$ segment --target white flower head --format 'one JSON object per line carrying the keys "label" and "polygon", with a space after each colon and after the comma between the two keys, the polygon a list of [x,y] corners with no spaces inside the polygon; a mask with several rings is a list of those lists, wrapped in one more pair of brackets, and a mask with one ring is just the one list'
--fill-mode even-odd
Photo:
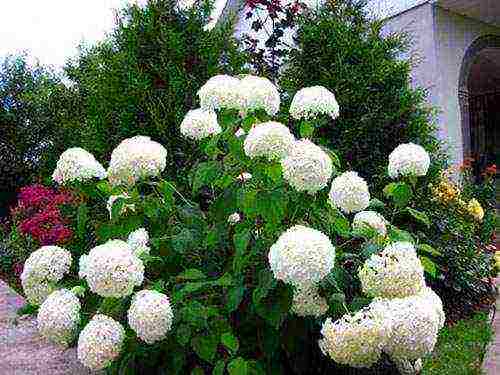
{"label": "white flower head", "polygon": [[238,213],[236,212],[232,214],[228,217],[228,223],[232,225],[233,225],[241,221],[241,215]]}
{"label": "white flower head", "polygon": [[356,173],[358,172],[348,171],[337,177],[332,182],[329,197],[331,204],[347,213],[359,212],[369,207],[370,195],[367,182]]}
{"label": "white flower head", "polygon": [[52,179],[59,184],[65,184],[73,182],[86,182],[91,180],[94,178],[101,179],[106,178],[106,171],[102,165],[98,162],[92,154],[81,148],[76,147],[68,149],[61,154],[58,161],[55,169],[52,175]]}
{"label": "white flower head", "polygon": [[407,144],[401,144],[395,148],[389,156],[388,174],[391,178],[395,178],[405,176],[426,176],[430,163],[430,158],[428,153],[422,146],[411,143]]}
{"label": "white flower head", "polygon": [[141,285],[143,281],[144,269],[143,263],[133,252],[131,248],[126,242],[119,240],[110,240],[104,244],[96,247],[91,250],[88,255],[84,256],[80,259],[80,267],[79,274],[81,278],[85,278],[91,291],[103,297],[124,297],[132,294],[134,287]]}
{"label": "white flower head", "polygon": [[336,100],[335,95],[323,86],[313,86],[311,87],[303,88],[296,93],[292,101],[290,108],[290,115],[297,120],[302,119],[309,119],[317,117],[319,115],[327,115],[334,119],[339,116],[339,106]]}
{"label": "white flower head", "polygon": [[108,178],[111,185],[133,185],[139,180],[145,178],[158,176],[165,169],[167,153],[166,149],[160,144],[145,136],[136,136],[124,140],[112,151],[110,164],[108,170]]}
{"label": "white flower head", "polygon": [[294,142],[288,154],[281,161],[284,179],[293,187],[298,191],[304,191],[313,194],[327,186],[333,172],[333,166],[330,156],[318,146],[306,139]]}
{"label": "white flower head", "polygon": [[128,321],[129,325],[136,333],[138,337],[147,343],[150,344],[163,339],[171,328],[173,319],[173,311],[169,299],[166,295],[156,291],[150,290],[142,290],[134,295],[128,314]]}
{"label": "white flower head", "polygon": [[240,79],[226,75],[216,75],[208,80],[200,89],[197,94],[200,100],[200,107],[206,110],[233,109],[240,110],[242,105],[242,100],[240,92]]}
{"label": "white flower head", "polygon": [[387,234],[386,221],[384,217],[380,214],[374,211],[362,211],[355,214],[353,221],[353,229],[361,229],[365,227],[368,227],[376,231],[379,235],[384,236]]}
{"label": "white flower head", "polygon": [[110,317],[102,314],[96,314],[80,333],[78,341],[77,354],[79,361],[85,366],[92,370],[100,370],[109,366],[120,354],[125,337],[125,331],[121,324]]}
{"label": "white flower head", "polygon": [[72,262],[72,257],[70,252],[58,246],[44,246],[33,252],[26,261],[24,265],[23,271],[20,277],[24,292],[29,302],[34,305],[40,305],[45,299],[54,289],[52,285],[61,280],[66,273],[68,273]]}
{"label": "white flower head", "polygon": [[385,345],[391,329],[390,324],[378,310],[368,308],[351,315],[347,314],[338,320],[333,322],[329,317],[324,323],[321,331],[322,337],[319,341],[320,348],[325,355],[327,355],[336,362],[358,368],[366,367],[370,367],[378,361]]}
{"label": "white flower head", "polygon": [[291,311],[298,316],[303,317],[310,316],[319,317],[325,314],[328,310],[328,305],[326,299],[319,294],[318,287],[313,284],[309,284],[305,285],[301,285],[296,287],[294,291]]}
{"label": "white flower head", "polygon": [[[124,193],[116,195],[112,195],[108,198],[107,205],[107,211],[108,209],[110,219],[112,219],[112,209],[114,204],[117,200],[121,198],[124,199],[129,199],[130,197],[125,191]],[[135,212],[135,204],[124,204],[122,208],[120,214],[123,214],[129,211]]]}
{"label": "white flower head", "polygon": [[80,313],[81,305],[78,299],[73,293],[66,289],[60,289],[50,294],[41,305],[38,311],[37,318],[37,325],[40,334],[50,341],[60,345],[66,346],[70,344],[74,337],[80,320]]}
{"label": "white flower head", "polygon": [[252,174],[251,174],[247,172],[243,172],[239,175],[238,175],[237,179],[243,182],[250,180],[252,178]]}
{"label": "white flower head", "polygon": [[193,140],[200,140],[213,135],[221,133],[222,129],[218,123],[215,111],[198,108],[199,109],[190,110],[186,115],[181,124],[180,129],[182,135]]}
{"label": "white flower head", "polygon": [[397,242],[386,247],[381,253],[372,255],[365,263],[359,272],[359,276],[362,286],[363,292],[372,297],[395,298],[399,298],[411,296],[420,292],[425,286],[424,271],[421,263],[417,256],[416,251],[410,243],[401,242]]}
{"label": "white flower head", "polygon": [[239,128],[235,133],[235,135],[238,139],[239,138],[245,135],[246,133],[244,129],[243,128]]}
{"label": "white flower head", "polygon": [[269,160],[278,160],[286,156],[290,150],[295,140],[294,136],[286,126],[280,123],[272,121],[260,123],[253,126],[250,130],[244,142],[244,150],[246,155],[251,158],[260,157],[265,157]]}
{"label": "white flower head", "polygon": [[334,265],[335,255],[335,249],[328,237],[320,231],[300,225],[297,225],[290,228],[281,235],[275,244],[271,246],[268,256],[270,266],[275,278],[294,285],[300,285],[316,283],[323,279],[332,269]]}
{"label": "white flower head", "polygon": [[135,256],[139,257],[143,255],[149,255],[150,251],[149,242],[149,234],[145,228],[140,228],[130,233],[128,237],[127,242]]}
{"label": "white flower head", "polygon": [[246,111],[264,110],[266,112],[271,116],[275,115],[279,111],[280,103],[280,95],[276,86],[269,80],[267,78],[250,75],[246,75],[240,82],[240,91],[242,98],[242,109]]}

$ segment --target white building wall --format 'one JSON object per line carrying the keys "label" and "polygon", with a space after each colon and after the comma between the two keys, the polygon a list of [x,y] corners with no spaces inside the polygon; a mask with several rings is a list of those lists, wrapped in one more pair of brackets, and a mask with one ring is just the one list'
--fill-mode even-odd
{"label": "white building wall", "polygon": [[460,74],[463,59],[469,46],[478,38],[485,35],[500,35],[500,28],[493,26],[435,7],[434,16],[435,32],[434,30],[436,58],[438,63],[435,67],[437,71],[436,84],[436,95],[435,102],[442,110],[439,117],[439,122],[442,134],[448,142],[453,157],[456,162],[461,162],[463,158],[463,145],[460,106],[458,97]]}

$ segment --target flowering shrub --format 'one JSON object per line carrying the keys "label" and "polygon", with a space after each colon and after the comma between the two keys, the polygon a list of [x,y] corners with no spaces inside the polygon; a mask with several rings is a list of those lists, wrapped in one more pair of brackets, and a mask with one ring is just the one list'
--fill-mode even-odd
{"label": "flowering shrub", "polygon": [[[304,132],[274,121],[271,116],[279,105],[278,89],[270,81],[256,77],[241,77],[238,85],[228,77],[222,81],[235,83],[218,91],[212,79],[199,91],[206,103],[218,103],[212,108],[198,112],[201,117],[189,123],[190,131],[184,135],[200,146],[205,156],[189,171],[189,190],[162,177],[166,148],[141,135],[121,142],[112,153],[106,181],[89,181],[74,188],[85,197],[83,204],[91,211],[86,216],[100,218],[84,229],[93,231],[86,251],[74,263],[79,265],[63,282],[81,302],[77,358],[86,366],[94,370],[106,368],[113,373],[133,362],[138,372],[159,371],[181,374],[205,369],[218,373],[269,373],[274,368],[293,368],[295,373],[333,373],[345,366],[374,367],[388,358],[393,362],[385,365],[415,368],[417,360],[431,352],[444,318],[440,297],[427,291],[424,276],[436,265],[429,259],[418,256],[411,234],[398,228],[375,211],[383,202],[371,198],[367,182],[354,171],[343,172],[335,151],[317,143],[314,125],[307,129],[307,139],[297,139]],[[71,315],[62,318],[54,307],[60,302],[59,294],[48,294],[67,271],[65,262],[54,278],[39,264],[27,267],[38,271],[24,291],[28,293],[38,284],[45,289],[33,303],[40,304],[39,319],[44,336],[66,342],[72,332],[77,304],[72,304]],[[402,209],[408,204],[398,192],[408,183],[399,179],[387,187],[387,196]],[[203,138],[190,135],[201,134],[216,113],[220,131],[204,133]],[[311,339],[306,348],[293,346],[299,336]],[[315,115],[320,122],[329,112],[317,111]],[[413,209],[414,216],[422,218],[425,214]],[[232,97],[245,98],[236,105]],[[109,204],[109,197],[121,196]],[[416,174],[404,178],[418,179]]]}

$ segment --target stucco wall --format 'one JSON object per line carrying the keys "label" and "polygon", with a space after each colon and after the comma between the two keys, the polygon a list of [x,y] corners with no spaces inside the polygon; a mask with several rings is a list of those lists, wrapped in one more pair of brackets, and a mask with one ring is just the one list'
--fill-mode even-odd
{"label": "stucco wall", "polygon": [[478,38],[485,35],[500,35],[500,28],[479,22],[475,20],[458,15],[435,6],[434,13],[434,19],[435,29],[434,33],[435,41],[436,60],[438,63],[435,67],[437,71],[436,80],[435,101],[442,109],[439,118],[441,133],[448,141],[452,155],[457,162],[461,162],[463,158],[463,145],[460,108],[458,96],[460,72],[464,56],[470,45]]}

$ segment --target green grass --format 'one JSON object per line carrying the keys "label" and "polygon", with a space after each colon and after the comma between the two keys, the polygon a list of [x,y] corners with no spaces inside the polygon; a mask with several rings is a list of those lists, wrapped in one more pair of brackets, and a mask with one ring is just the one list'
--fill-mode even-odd
{"label": "green grass", "polygon": [[461,321],[450,327],[443,328],[441,332],[433,355],[425,361],[422,373],[422,375],[472,375],[481,374],[481,367],[487,346],[492,338],[492,329],[486,313],[478,313],[470,319]]}

